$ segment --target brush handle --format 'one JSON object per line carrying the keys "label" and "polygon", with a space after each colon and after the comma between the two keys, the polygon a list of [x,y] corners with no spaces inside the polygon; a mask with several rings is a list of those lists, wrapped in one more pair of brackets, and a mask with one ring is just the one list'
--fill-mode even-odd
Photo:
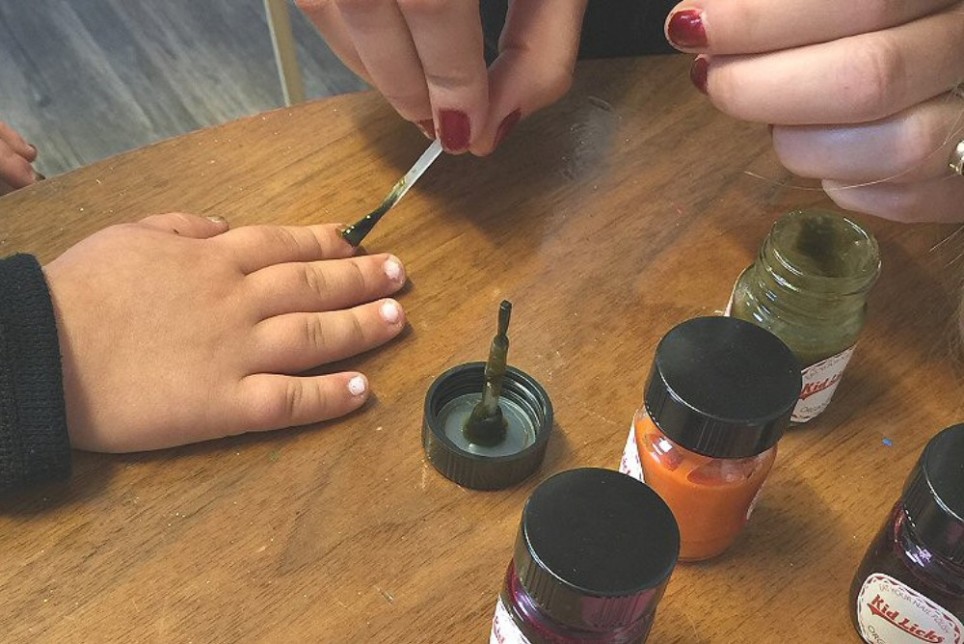
{"label": "brush handle", "polygon": [[393,205],[398,202],[442,153],[443,149],[440,141],[436,138],[419,158],[412,167],[402,178],[395,187],[392,192],[392,194],[401,183],[401,187],[396,196]]}

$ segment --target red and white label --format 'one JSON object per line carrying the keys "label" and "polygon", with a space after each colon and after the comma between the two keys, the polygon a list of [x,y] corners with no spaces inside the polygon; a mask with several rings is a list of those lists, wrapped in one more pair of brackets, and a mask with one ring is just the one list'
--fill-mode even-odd
{"label": "red and white label", "polygon": [[964,628],[958,618],[920,593],[888,575],[876,573],[867,578],[858,594],[856,611],[859,630],[865,641],[874,644],[961,644]]}
{"label": "red and white label", "polygon": [[854,345],[842,352],[807,367],[802,372],[802,387],[799,399],[792,413],[791,422],[800,423],[806,422],[814,418],[824,411],[829,404],[855,348]]}
{"label": "red and white label", "polygon": [[493,621],[489,643],[492,644],[531,644],[519,629],[511,617],[501,598],[498,601]]}
{"label": "red and white label", "polygon": [[625,446],[619,467],[619,471],[636,479],[644,482],[644,477],[641,460],[635,435],[635,430],[633,425],[631,425],[627,442]]}

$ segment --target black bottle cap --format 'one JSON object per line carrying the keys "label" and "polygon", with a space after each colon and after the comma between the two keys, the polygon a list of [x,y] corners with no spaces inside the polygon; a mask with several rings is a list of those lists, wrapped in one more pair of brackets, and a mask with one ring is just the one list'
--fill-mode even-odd
{"label": "black bottle cap", "polygon": [[903,493],[902,502],[905,511],[920,541],[933,552],[959,565],[964,564],[964,422],[943,430],[930,440],[909,477]]}
{"label": "black bottle cap", "polygon": [[516,573],[522,585],[535,602],[549,615],[559,622],[577,627],[601,629],[628,625],[655,609],[677,560],[679,549],[679,531],[674,516],[664,501],[649,487],[633,478],[615,471],[595,468],[584,468],[562,472],[542,482],[533,492],[524,508],[513,560]]}
{"label": "black bottle cap", "polygon": [[736,458],[753,456],[765,451],[777,443],[786,428],[802,387],[800,366],[790,349],[772,333],[751,323],[733,317],[702,317],[685,321],[669,331],[658,345],[644,396],[646,410],[654,422],[666,436],[686,449],[711,457]]}
{"label": "black bottle cap", "polygon": [[465,487],[482,490],[503,489],[521,481],[533,473],[542,464],[553,423],[553,410],[548,394],[536,380],[524,372],[512,366],[507,367],[501,396],[503,411],[510,407],[516,410],[514,417],[533,436],[526,446],[512,453],[496,456],[471,451],[464,445],[457,444],[447,435],[443,413],[448,404],[466,395],[480,394],[484,384],[485,362],[474,362],[459,365],[448,370],[437,378],[426,393],[423,415],[422,436],[423,446],[427,459],[444,476]]}

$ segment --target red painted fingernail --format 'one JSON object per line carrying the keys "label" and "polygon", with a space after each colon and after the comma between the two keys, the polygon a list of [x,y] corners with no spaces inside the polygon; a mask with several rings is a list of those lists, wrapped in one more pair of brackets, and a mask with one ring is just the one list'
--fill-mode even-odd
{"label": "red painted fingernail", "polygon": [[707,95],[708,60],[702,56],[698,56],[693,62],[690,71],[690,77],[692,82],[698,90]]}
{"label": "red painted fingernail", "polygon": [[471,136],[471,125],[468,116],[460,110],[439,110],[439,135],[444,148],[450,152],[461,151],[468,147]]}
{"label": "red painted fingernail", "polygon": [[681,48],[694,49],[705,48],[707,44],[707,39],[701,11],[688,9],[673,14],[669,20],[667,28],[667,35],[671,43]]}
{"label": "red painted fingernail", "polygon": [[499,125],[495,136],[494,147],[498,147],[502,142],[511,132],[521,119],[521,109],[516,109],[505,117]]}
{"label": "red painted fingernail", "polygon": [[434,121],[431,119],[426,119],[415,123],[423,133],[427,137],[431,139],[435,139],[435,130]]}

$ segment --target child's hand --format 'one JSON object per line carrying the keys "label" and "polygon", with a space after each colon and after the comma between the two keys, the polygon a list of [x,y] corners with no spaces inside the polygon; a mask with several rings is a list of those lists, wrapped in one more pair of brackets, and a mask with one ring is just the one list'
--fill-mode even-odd
{"label": "child's hand", "polygon": [[308,424],[340,416],[360,407],[370,395],[366,378],[356,371],[301,377],[303,371],[364,352],[394,338],[406,325],[403,310],[393,299],[382,299],[400,289],[407,279],[399,260],[388,254],[356,257],[333,225],[302,227],[256,226],[229,231],[226,222],[177,213],[149,217],[138,223],[112,226],[82,241],[44,268],[54,303],[63,360],[65,397],[71,445],[81,449],[110,452],[149,450],[243,433]]}
{"label": "child's hand", "polygon": [[0,120],[0,195],[32,184],[41,178],[34,170],[31,165],[37,158],[37,150],[29,144],[14,130],[7,124]]}

